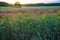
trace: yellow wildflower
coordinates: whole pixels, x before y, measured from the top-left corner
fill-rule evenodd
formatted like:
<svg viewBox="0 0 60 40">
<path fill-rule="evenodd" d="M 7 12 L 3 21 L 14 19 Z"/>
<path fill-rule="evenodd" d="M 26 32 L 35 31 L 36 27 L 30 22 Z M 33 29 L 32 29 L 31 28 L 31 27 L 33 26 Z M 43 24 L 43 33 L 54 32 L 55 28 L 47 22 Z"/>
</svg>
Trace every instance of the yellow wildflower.
<svg viewBox="0 0 60 40">
<path fill-rule="evenodd" d="M 2 16 L 2 20 L 3 19 L 6 17 Z"/>
<path fill-rule="evenodd" d="M 47 18 L 46 17 L 45 13 L 44 15 L 41 15 L 42 20 L 43 19 Z"/>
<path fill-rule="evenodd" d="M 30 14 L 30 11 L 27 11 L 26 14 Z"/>
<path fill-rule="evenodd" d="M 32 22 L 29 23 L 32 24 Z"/>
<path fill-rule="evenodd" d="M 22 16 L 23 14 L 22 13 L 18 13 L 17 16 Z"/>
<path fill-rule="evenodd" d="M 34 17 L 31 16 L 30 18 L 32 19 Z"/>
<path fill-rule="evenodd" d="M 58 10 L 58 14 L 60 14 L 60 10 Z"/>
<path fill-rule="evenodd" d="M 60 19 L 60 16 L 57 16 L 58 19 Z"/>
<path fill-rule="evenodd" d="M 23 20 L 19 21 L 22 23 L 23 23 Z"/>
<path fill-rule="evenodd" d="M 3 19 L 2 21 L 2 25 L 4 23 Z"/>
<path fill-rule="evenodd" d="M 42 18 L 45 19 L 45 17 Z"/>
<path fill-rule="evenodd" d="M 51 16 L 55 16 L 57 14 L 50 14 Z"/>
<path fill-rule="evenodd" d="M 2 16 L 2 25 L 4 22 L 4 16 Z"/>
<path fill-rule="evenodd" d="M 42 19 L 45 19 L 45 16 L 41 16 Z"/>
<path fill-rule="evenodd" d="M 30 17 L 27 17 L 28 20 Z"/>
</svg>

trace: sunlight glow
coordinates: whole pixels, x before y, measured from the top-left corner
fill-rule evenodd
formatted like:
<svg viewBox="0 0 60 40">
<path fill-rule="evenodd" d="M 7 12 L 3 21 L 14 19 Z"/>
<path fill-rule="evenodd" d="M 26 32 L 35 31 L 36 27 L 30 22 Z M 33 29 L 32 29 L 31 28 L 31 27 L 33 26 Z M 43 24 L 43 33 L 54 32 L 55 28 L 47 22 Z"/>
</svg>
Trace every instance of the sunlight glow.
<svg viewBox="0 0 60 40">
<path fill-rule="evenodd" d="M 5 2 L 14 4 L 16 1 L 18 1 L 22 4 L 26 4 L 33 3 L 50 3 L 55 2 L 59 2 L 60 0 L 1 0 L 0 1 L 4 1 Z"/>
</svg>

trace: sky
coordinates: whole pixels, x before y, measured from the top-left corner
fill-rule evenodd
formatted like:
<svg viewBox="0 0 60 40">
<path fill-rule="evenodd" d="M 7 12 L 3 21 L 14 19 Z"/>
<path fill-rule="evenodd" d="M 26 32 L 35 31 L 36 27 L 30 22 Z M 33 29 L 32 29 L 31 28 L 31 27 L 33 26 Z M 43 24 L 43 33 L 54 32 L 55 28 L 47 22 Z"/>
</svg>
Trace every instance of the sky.
<svg viewBox="0 0 60 40">
<path fill-rule="evenodd" d="M 60 3 L 60 0 L 0 0 L 0 1 L 9 3 L 13 4 L 17 1 L 18 1 L 22 4 L 26 4 L 33 3 Z"/>
</svg>

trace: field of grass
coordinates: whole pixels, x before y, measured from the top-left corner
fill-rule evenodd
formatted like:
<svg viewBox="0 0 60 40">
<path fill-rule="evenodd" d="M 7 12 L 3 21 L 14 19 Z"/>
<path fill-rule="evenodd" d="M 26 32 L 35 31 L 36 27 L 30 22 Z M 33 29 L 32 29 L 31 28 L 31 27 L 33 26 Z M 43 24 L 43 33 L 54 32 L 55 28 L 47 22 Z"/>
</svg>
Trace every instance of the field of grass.
<svg viewBox="0 0 60 40">
<path fill-rule="evenodd" d="M 9 18 L 11 17 L 5 16 L 6 17 L 2 16 L 2 20 L 0 22 L 0 40 L 60 40 L 60 9 L 56 14 L 50 13 L 52 14 L 43 14 L 41 15 L 36 13 L 36 16 L 33 15 L 33 12 L 32 14 L 28 11 L 27 10 L 25 14 L 24 14 L 20 12 L 21 13 L 17 13 L 17 17 L 14 19 L 15 18 L 11 19 Z M 26 8 L 21 8 L 23 11 L 23 9 L 26 10 Z M 31 7 L 34 9 L 36 8 Z M 37 8 L 39 8 L 38 6 Z M 44 9 L 43 7 L 42 9 Z M 58 10 L 58 7 L 57 8 Z M 27 9 L 28 9 L 28 8 L 27 7 Z M 29 9 L 30 11 L 30 8 Z M 49 7 L 49 9 L 50 9 L 50 8 Z M 55 8 L 54 7 L 54 9 L 55 9 Z"/>
<path fill-rule="evenodd" d="M 17 10 L 19 8 L 13 7 L 8 7 L 0 6 L 0 10 Z"/>
<path fill-rule="evenodd" d="M 2 20 L 0 24 L 0 40 L 58 40 L 56 39 L 60 40 L 60 14 L 54 15 L 56 14 L 51 14 L 39 15 L 35 16 L 37 17 L 32 17 L 31 14 L 26 14 L 24 17 L 24 15 L 20 13 L 21 14 L 18 14 L 16 19 L 11 20 L 11 19 L 8 18 L 10 17 L 4 17 L 3 15 Z"/>
<path fill-rule="evenodd" d="M 33 6 L 31 7 L 24 7 L 21 9 L 60 9 L 60 6 Z"/>
<path fill-rule="evenodd" d="M 60 9 L 60 6 L 40 6 L 32 7 L 34 6 L 30 7 L 23 7 L 19 8 L 13 7 L 1 7 L 0 5 L 0 10 L 15 10 L 19 9 L 23 10 L 27 10 L 30 9 L 28 10 L 37 9 Z"/>
</svg>

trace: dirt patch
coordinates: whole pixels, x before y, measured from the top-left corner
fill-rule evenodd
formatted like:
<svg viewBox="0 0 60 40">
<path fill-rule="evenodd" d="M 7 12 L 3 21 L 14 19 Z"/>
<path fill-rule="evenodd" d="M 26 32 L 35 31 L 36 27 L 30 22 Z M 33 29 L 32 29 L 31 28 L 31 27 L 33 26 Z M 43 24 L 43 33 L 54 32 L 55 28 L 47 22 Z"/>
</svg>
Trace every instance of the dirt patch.
<svg viewBox="0 0 60 40">
<path fill-rule="evenodd" d="M 7 11 L 9 10 L 5 11 L 1 11 L 0 9 L 0 17 L 5 16 L 10 16 L 11 18 L 14 17 L 14 19 L 19 12 L 23 14 L 29 13 L 33 15 L 39 14 L 42 15 L 40 14 L 52 13 L 56 14 L 58 10 L 60 10 L 60 9 L 54 9 L 55 10 L 49 9 L 50 10 L 44 9 L 46 10 L 40 9 L 42 10 L 38 9 L 35 9 L 31 10 L 11 10 Z"/>
</svg>

